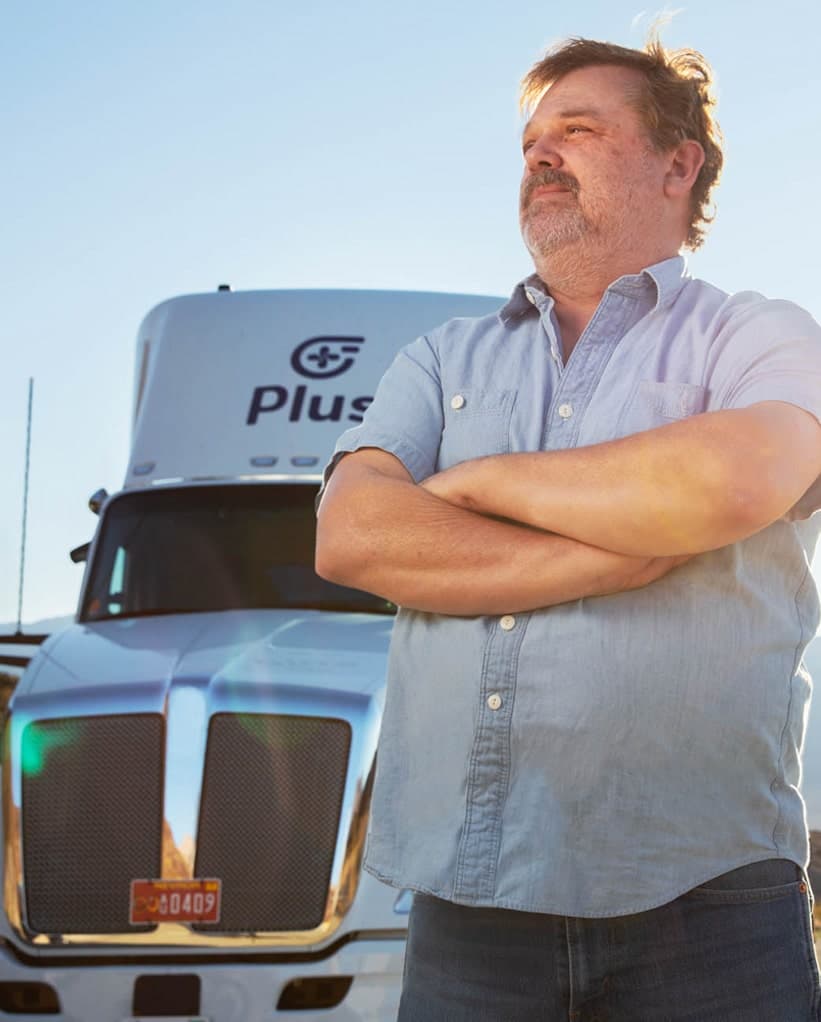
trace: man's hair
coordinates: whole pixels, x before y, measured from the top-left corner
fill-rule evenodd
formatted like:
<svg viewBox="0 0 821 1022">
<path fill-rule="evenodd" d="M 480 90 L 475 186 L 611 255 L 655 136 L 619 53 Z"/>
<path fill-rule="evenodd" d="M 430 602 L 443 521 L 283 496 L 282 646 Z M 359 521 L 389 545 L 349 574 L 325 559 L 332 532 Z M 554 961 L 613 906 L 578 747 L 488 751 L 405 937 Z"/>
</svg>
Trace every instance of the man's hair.
<svg viewBox="0 0 821 1022">
<path fill-rule="evenodd" d="M 706 158 L 690 193 L 690 220 L 685 246 L 693 251 L 702 244 L 707 226 L 715 217 L 710 200 L 711 191 L 718 182 L 723 164 L 722 135 L 714 116 L 715 98 L 712 91 L 713 72 L 705 58 L 697 51 L 690 49 L 667 50 L 653 34 L 642 51 L 582 38 L 572 38 L 551 48 L 527 73 L 521 82 L 520 107 L 527 115 L 533 110 L 546 90 L 560 78 L 573 71 L 592 66 L 620 66 L 638 71 L 643 76 L 643 85 L 636 97 L 636 106 L 653 148 L 663 152 L 688 139 L 699 141 Z"/>
</svg>

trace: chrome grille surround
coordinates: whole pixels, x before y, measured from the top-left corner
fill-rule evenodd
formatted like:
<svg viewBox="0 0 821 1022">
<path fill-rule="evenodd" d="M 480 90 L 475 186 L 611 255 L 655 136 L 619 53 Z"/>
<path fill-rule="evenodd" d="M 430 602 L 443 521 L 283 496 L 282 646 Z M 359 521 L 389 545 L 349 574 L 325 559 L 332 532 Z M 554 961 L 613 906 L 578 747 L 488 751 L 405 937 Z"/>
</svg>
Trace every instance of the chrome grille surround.
<svg viewBox="0 0 821 1022">
<path fill-rule="evenodd" d="M 364 845 L 381 711 L 380 695 L 301 685 L 272 684 L 268 677 L 248 681 L 190 677 L 146 686 L 142 693 L 121 689 L 75 692 L 69 697 L 17 698 L 8 721 L 3 752 L 4 902 L 8 918 L 20 941 L 33 946 L 101 946 L 217 948 L 292 948 L 314 946 L 330 938 L 339 927 L 357 892 Z M 210 720 L 223 716 L 244 718 L 260 715 L 269 734 L 275 735 L 279 727 L 270 721 L 292 717 L 303 721 L 291 735 L 305 734 L 306 718 L 331 740 L 334 751 L 324 765 L 316 768 L 314 784 L 336 777 L 334 790 L 314 803 L 338 818 L 335 836 L 326 831 L 318 860 L 309 871 L 313 877 L 329 870 L 321 916 L 319 887 L 315 887 L 306 909 L 292 908 L 276 918 L 270 900 L 264 918 L 238 919 L 223 896 L 221 922 L 216 928 L 167 923 L 149 927 L 123 925 L 120 930 L 103 929 L 128 912 L 128 888 L 124 895 L 125 908 L 108 917 L 86 914 L 89 930 L 53 931 L 58 917 L 29 912 L 29 863 L 33 862 L 32 889 L 38 889 L 37 852 L 31 848 L 32 834 L 43 831 L 42 819 L 30 826 L 23 818 L 23 792 L 32 792 L 23 769 L 24 735 L 31 724 L 56 736 L 68 718 L 84 727 L 95 718 L 126 720 L 153 717 L 162 723 L 166 742 L 161 790 L 166 819 L 152 825 L 145 841 L 154 851 L 160 831 L 162 868 L 153 878 L 178 879 L 194 877 L 194 864 L 201 865 L 197 839 L 191 840 L 186 830 L 188 815 L 200 813 L 201 790 L 191 778 L 204 779 Z M 192 738 L 174 717 L 174 694 L 179 688 L 197 691 L 206 711 L 192 726 L 203 732 Z M 218 804 L 205 792 L 205 858 L 212 832 L 219 829 L 212 817 Z M 181 792 L 189 804 L 182 824 L 175 815 Z M 347 772 L 344 765 L 342 734 L 348 735 Z M 283 923 L 304 929 L 262 929 Z M 29 827 L 29 850 L 24 854 L 24 830 Z M 178 764 L 187 759 L 184 779 L 178 775 Z M 136 865 L 129 860 L 128 869 L 142 869 L 144 858 Z M 233 733 L 230 722 L 218 741 Z M 64 916 L 70 895 L 64 893 L 62 912 Z M 304 848 L 305 829 L 295 849 Z M 287 803 L 295 813 L 299 800 Z M 265 849 L 259 851 L 260 861 L 265 862 Z"/>
</svg>

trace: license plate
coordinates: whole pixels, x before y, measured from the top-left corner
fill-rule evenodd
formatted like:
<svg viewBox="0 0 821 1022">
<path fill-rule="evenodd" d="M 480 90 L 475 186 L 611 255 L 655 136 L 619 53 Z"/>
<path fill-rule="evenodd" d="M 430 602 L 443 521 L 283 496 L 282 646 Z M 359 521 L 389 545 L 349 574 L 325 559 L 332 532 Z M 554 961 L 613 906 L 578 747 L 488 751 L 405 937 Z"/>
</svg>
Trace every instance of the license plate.
<svg viewBox="0 0 821 1022">
<path fill-rule="evenodd" d="M 130 924 L 172 922 L 179 923 L 218 923 L 220 916 L 221 881 L 217 879 L 194 879 L 190 880 L 135 880 L 131 882 L 130 915 Z"/>
</svg>

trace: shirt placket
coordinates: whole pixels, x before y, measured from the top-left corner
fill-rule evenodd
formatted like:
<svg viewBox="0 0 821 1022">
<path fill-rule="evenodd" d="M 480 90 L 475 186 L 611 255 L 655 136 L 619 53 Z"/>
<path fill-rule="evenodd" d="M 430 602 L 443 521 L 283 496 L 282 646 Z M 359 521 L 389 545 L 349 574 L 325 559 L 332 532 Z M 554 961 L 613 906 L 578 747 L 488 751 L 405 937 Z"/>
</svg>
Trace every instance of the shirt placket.
<svg viewBox="0 0 821 1022">
<path fill-rule="evenodd" d="M 527 615 L 507 614 L 489 621 L 490 632 L 486 645 L 481 681 L 476 697 L 479 701 L 478 717 L 469 767 L 465 816 L 457 858 L 453 897 L 468 901 L 490 899 L 494 894 L 501 833 L 501 817 L 510 774 L 510 731 L 515 692 L 518 655 L 527 625 Z"/>
<path fill-rule="evenodd" d="M 479 706 L 468 772 L 464 821 L 459 844 L 454 882 L 454 899 L 483 902 L 494 897 L 501 839 L 503 810 L 509 783 L 511 763 L 511 729 L 516 686 L 518 656 L 530 616 L 526 614 L 507 614 L 489 621 L 490 632 L 486 644 L 479 690 Z M 563 449 L 575 446 L 583 418 L 593 396 L 600 375 L 621 337 L 645 312 L 637 298 L 608 291 L 565 366 L 562 361 L 558 336 L 551 318 L 552 302 L 545 295 L 543 303 L 528 296 L 538 308 L 555 366 L 555 385 L 543 432 L 543 449 Z"/>
<path fill-rule="evenodd" d="M 576 446 L 583 421 L 604 370 L 619 341 L 646 311 L 638 297 L 608 290 L 580 338 L 560 374 L 547 411 L 542 438 L 542 450 L 568 449 Z M 544 328 L 551 338 L 551 345 L 559 343 L 551 320 L 546 321 L 544 312 L 542 318 Z"/>
</svg>

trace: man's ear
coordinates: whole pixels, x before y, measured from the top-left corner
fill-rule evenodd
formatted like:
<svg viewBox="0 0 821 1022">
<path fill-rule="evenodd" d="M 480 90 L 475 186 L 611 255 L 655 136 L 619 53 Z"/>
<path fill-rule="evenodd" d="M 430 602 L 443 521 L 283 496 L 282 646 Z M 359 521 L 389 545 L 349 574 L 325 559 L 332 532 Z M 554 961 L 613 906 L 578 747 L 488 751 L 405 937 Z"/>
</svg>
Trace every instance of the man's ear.
<svg viewBox="0 0 821 1022">
<path fill-rule="evenodd" d="M 704 151 L 700 143 L 694 140 L 686 140 L 670 151 L 668 167 L 664 182 L 665 195 L 669 197 L 677 197 L 687 194 L 692 188 L 705 159 Z"/>
</svg>

